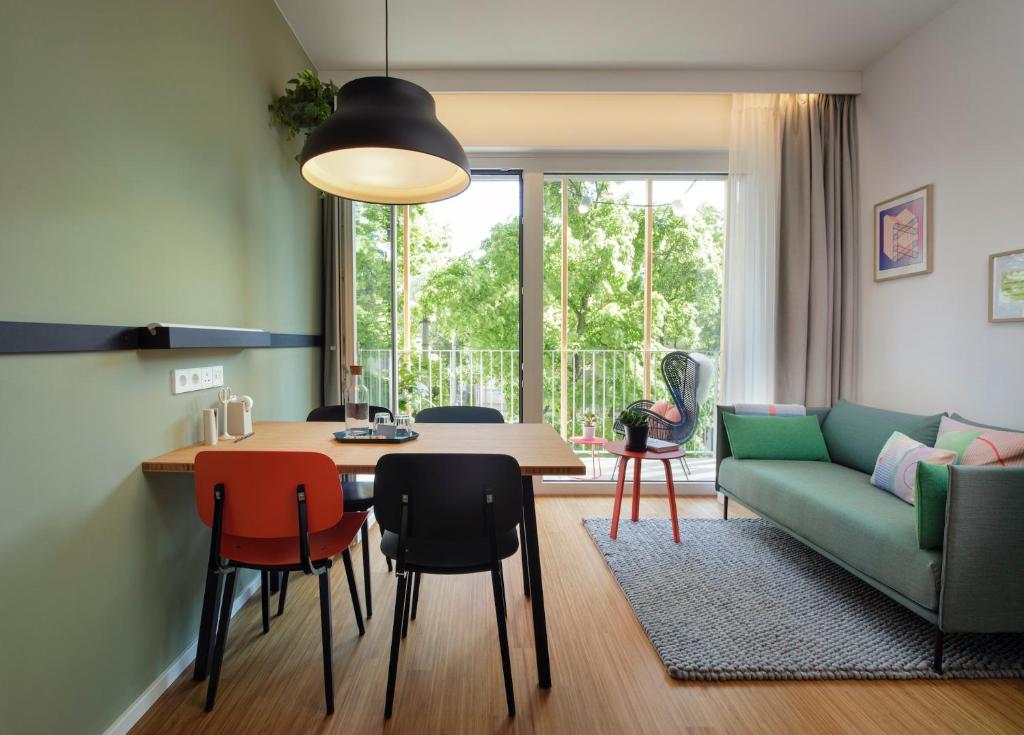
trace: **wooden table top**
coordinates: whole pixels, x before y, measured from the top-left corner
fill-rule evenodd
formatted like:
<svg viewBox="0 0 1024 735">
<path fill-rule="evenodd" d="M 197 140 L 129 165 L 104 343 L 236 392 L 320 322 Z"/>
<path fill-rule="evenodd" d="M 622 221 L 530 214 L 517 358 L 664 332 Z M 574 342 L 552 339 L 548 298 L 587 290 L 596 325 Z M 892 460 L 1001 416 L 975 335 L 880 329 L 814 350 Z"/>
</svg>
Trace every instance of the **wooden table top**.
<svg viewBox="0 0 1024 735">
<path fill-rule="evenodd" d="M 373 474 L 379 457 L 389 453 L 492 453 L 509 455 L 519 461 L 523 475 L 583 475 L 586 471 L 583 463 L 552 427 L 545 424 L 415 424 L 414 429 L 421 435 L 416 440 L 400 444 L 339 444 L 332 435 L 346 427 L 342 423 L 304 422 L 256 422 L 252 436 L 238 443 L 226 439 L 211 447 L 199 444 L 183 447 L 143 462 L 142 469 L 146 472 L 193 472 L 196 454 L 203 451 L 317 451 L 330 455 L 341 472 L 351 474 Z"/>
</svg>

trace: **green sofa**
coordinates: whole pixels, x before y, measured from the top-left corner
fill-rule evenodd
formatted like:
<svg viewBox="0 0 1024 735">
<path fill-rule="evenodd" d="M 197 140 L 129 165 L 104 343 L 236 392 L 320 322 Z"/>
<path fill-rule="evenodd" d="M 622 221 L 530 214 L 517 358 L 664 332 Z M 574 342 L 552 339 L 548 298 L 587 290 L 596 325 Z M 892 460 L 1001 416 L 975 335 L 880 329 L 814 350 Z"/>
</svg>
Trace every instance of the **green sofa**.
<svg viewBox="0 0 1024 735">
<path fill-rule="evenodd" d="M 737 459 L 733 457 L 721 413 L 734 411 L 731 406 L 719 406 L 716 460 L 716 487 L 725 497 L 724 515 L 727 519 L 730 497 L 937 626 L 934 668 L 941 673 L 944 632 L 1024 632 L 1024 468 L 951 466 L 943 549 L 925 551 L 917 546 L 915 507 L 869 484 L 876 457 L 892 432 L 898 430 L 930 446 L 934 444 L 940 417 L 896 413 L 840 401 L 831 409 L 807 409 L 819 419 L 832 462 Z"/>
</svg>

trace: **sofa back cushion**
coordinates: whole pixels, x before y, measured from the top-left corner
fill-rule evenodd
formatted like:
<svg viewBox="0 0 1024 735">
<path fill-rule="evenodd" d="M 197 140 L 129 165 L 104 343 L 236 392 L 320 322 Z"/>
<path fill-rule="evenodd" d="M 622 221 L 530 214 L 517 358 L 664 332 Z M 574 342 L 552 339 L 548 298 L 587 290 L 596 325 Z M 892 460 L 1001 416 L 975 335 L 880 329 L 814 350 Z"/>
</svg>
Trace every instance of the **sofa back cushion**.
<svg viewBox="0 0 1024 735">
<path fill-rule="evenodd" d="M 934 446 L 942 414 L 928 416 L 903 413 L 874 408 L 840 400 L 829 412 L 823 423 L 822 430 L 829 455 L 832 461 L 870 475 L 873 471 L 882 448 L 894 432 L 899 432 L 929 447 Z"/>
</svg>

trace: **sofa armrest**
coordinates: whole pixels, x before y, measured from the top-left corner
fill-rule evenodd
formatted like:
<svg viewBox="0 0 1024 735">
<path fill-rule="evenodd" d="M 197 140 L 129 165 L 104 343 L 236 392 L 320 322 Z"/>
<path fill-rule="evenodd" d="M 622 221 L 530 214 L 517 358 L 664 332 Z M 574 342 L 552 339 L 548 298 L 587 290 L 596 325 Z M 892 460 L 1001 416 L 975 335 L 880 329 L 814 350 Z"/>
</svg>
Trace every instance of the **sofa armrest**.
<svg viewBox="0 0 1024 735">
<path fill-rule="evenodd" d="M 939 625 L 945 631 L 995 632 L 1024 632 L 1024 467 L 999 467 L 950 465 L 939 616 Z"/>
<path fill-rule="evenodd" d="M 735 408 L 731 405 L 717 405 L 716 410 L 715 465 L 716 471 L 716 489 L 718 489 L 717 483 L 718 471 L 722 461 L 732 455 L 731 448 L 726 431 L 724 421 L 722 417 L 722 412 L 735 413 Z"/>
</svg>

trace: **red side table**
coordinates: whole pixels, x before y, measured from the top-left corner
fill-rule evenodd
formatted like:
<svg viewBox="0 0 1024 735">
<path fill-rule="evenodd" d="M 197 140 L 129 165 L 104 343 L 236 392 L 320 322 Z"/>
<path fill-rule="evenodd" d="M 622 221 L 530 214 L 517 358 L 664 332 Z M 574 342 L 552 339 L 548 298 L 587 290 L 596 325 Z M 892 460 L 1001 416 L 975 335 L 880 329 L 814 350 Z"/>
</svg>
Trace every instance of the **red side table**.
<svg viewBox="0 0 1024 735">
<path fill-rule="evenodd" d="M 597 458 L 597 454 L 599 447 L 604 447 L 607 442 L 605 438 L 595 437 L 590 439 L 580 436 L 576 436 L 569 439 L 570 443 L 583 446 L 588 446 L 591 448 L 592 470 L 592 475 L 588 477 L 578 478 L 582 481 L 588 481 L 598 479 L 603 475 Z"/>
<path fill-rule="evenodd" d="M 680 538 L 671 461 L 683 457 L 684 453 L 681 449 L 667 452 L 636 452 L 625 450 L 625 441 L 606 442 L 605 450 L 622 458 L 619 467 L 610 536 L 612 540 L 616 539 L 623 495 L 627 464 L 631 458 L 634 462 L 632 497 L 632 521 L 639 521 L 639 502 L 641 466 L 643 460 L 660 460 L 664 466 L 670 512 L 675 543 L 680 543 Z"/>
</svg>

